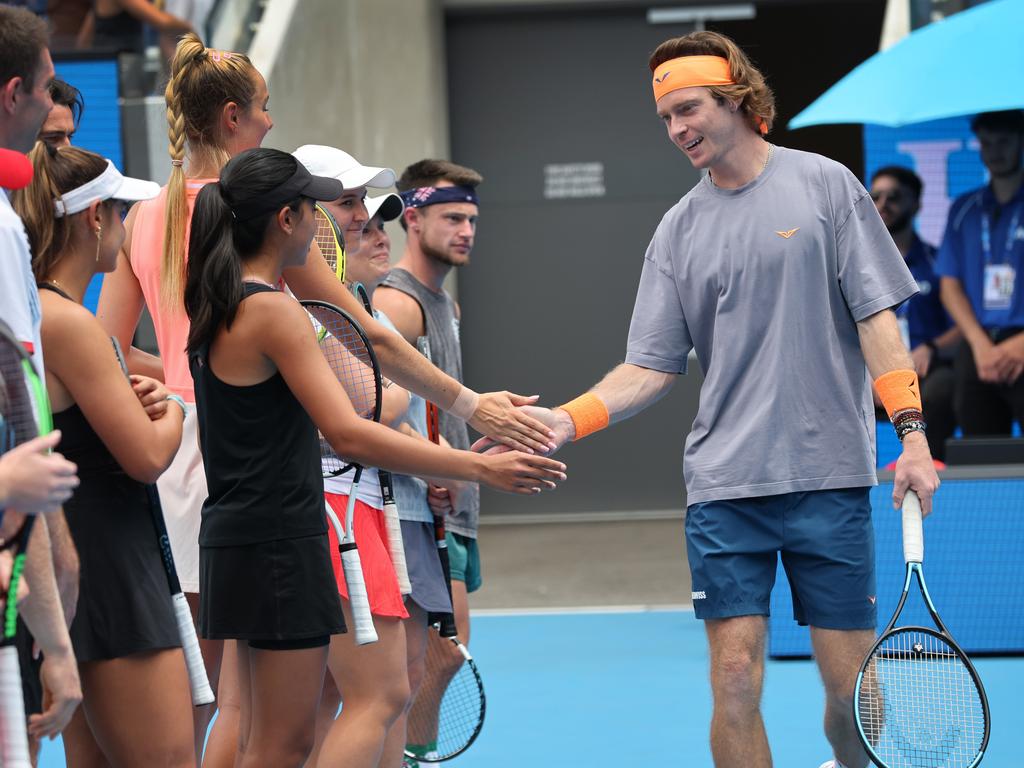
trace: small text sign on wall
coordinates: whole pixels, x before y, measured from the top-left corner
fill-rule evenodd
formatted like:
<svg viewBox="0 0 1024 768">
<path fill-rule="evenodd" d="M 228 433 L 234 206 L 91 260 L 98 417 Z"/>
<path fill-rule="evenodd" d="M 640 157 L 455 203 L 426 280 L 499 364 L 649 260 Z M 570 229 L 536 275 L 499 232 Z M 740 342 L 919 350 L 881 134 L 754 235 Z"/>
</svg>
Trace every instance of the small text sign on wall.
<svg viewBox="0 0 1024 768">
<path fill-rule="evenodd" d="M 550 164 L 544 165 L 544 199 L 587 198 L 603 197 L 606 193 L 604 178 L 604 165 L 600 162 Z"/>
</svg>

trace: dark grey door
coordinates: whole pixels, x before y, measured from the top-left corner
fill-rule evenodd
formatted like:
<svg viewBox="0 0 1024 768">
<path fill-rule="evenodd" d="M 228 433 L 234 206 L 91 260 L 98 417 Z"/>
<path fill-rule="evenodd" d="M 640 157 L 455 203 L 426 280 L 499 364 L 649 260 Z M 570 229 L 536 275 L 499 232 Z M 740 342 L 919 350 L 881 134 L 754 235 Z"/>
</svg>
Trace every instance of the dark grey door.
<svg viewBox="0 0 1024 768">
<path fill-rule="evenodd" d="M 458 274 L 466 380 L 480 391 L 502 388 L 542 395 L 544 403 L 556 405 L 582 392 L 623 359 L 627 332 L 645 249 L 661 217 L 699 178 L 683 155 L 670 144 L 655 113 L 646 59 L 665 38 L 689 32 L 689 28 L 647 25 L 644 9 L 574 13 L 482 14 L 449 17 L 447 36 L 453 159 L 483 172 L 481 216 L 472 264 Z M 570 480 L 560 490 L 531 500 L 491 493 L 484 498 L 483 513 L 680 509 L 684 502 L 681 467 L 682 445 L 695 413 L 699 375 L 695 364 L 667 398 L 638 417 L 564 449 L 560 456 L 569 464 Z"/>
</svg>

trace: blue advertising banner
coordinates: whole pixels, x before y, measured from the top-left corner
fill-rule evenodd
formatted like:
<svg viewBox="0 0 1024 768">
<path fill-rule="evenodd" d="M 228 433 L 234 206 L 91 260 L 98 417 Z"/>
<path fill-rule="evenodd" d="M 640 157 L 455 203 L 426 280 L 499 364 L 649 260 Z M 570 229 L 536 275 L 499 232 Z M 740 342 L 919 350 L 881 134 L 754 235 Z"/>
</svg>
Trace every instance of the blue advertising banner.
<svg viewBox="0 0 1024 768">
<path fill-rule="evenodd" d="M 970 130 L 968 117 L 959 117 L 895 128 L 868 125 L 864 126 L 865 185 L 869 185 L 872 174 L 880 168 L 889 165 L 902 165 L 916 172 L 924 183 L 921 211 L 917 220 L 917 228 L 922 239 L 937 246 L 941 243 L 949 208 L 954 199 L 965 192 L 983 185 L 987 180 L 986 172 L 980 160 L 977 141 Z"/>
<path fill-rule="evenodd" d="M 85 107 L 82 118 L 72 141 L 75 145 L 107 157 L 123 172 L 122 127 L 119 94 L 118 64 L 115 58 L 101 59 L 90 58 L 83 60 L 57 60 L 54 64 L 57 76 L 80 90 L 83 96 Z M 95 312 L 103 276 L 98 274 L 90 284 L 83 301 L 86 307 Z"/>
</svg>

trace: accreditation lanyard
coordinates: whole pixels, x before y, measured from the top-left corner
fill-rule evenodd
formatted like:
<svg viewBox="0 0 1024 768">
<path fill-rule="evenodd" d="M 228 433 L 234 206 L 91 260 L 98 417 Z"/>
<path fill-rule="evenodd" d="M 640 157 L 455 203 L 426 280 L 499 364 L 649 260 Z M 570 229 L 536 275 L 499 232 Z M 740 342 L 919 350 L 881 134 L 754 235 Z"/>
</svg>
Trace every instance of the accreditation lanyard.
<svg viewBox="0 0 1024 768">
<path fill-rule="evenodd" d="M 981 241 L 984 257 L 984 274 L 983 301 L 985 310 L 1005 310 L 1010 309 L 1014 293 L 1016 273 L 1015 267 L 1010 262 L 1016 234 L 1020 224 L 1020 203 L 1014 207 L 1014 212 L 1007 231 L 1006 240 L 1002 254 L 1001 263 L 993 264 L 991 234 L 992 226 L 990 213 L 983 212 L 981 218 Z"/>
</svg>

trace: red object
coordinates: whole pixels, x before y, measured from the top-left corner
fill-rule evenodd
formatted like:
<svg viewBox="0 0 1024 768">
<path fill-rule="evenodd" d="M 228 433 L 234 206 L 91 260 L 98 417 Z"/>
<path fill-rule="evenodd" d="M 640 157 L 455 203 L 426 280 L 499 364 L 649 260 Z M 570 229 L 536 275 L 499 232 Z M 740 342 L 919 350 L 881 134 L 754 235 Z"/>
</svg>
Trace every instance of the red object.
<svg viewBox="0 0 1024 768">
<path fill-rule="evenodd" d="M 948 467 L 945 463 L 937 459 L 933 459 L 933 463 L 936 470 L 939 471 L 945 470 Z M 884 471 L 895 471 L 897 462 L 896 459 L 888 464 L 884 467 Z"/>
<path fill-rule="evenodd" d="M 0 149 L 0 187 L 12 190 L 24 188 L 33 180 L 33 168 L 31 162 L 25 154 L 7 149 Z"/>
</svg>

